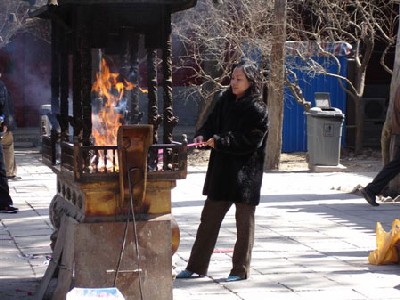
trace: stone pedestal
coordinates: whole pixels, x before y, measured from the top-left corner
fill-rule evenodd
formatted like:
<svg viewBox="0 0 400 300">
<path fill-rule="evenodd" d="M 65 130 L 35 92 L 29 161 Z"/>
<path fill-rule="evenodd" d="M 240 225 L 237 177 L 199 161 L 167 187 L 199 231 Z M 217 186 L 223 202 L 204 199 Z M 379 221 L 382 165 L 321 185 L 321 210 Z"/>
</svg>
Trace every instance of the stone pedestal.
<svg viewBox="0 0 400 300">
<path fill-rule="evenodd" d="M 171 245 L 171 223 L 169 215 L 158 218 L 151 219 L 144 221 L 136 221 L 137 241 L 135 231 L 134 224 L 131 220 L 128 225 L 124 222 L 81 223 L 76 225 L 74 241 L 75 246 L 74 257 L 75 266 L 74 281 L 75 287 L 90 288 L 100 288 L 116 286 L 122 293 L 126 299 L 147 299 L 168 300 L 172 299 L 172 281 L 171 268 L 172 264 Z M 136 246 L 138 244 L 138 252 Z"/>
</svg>

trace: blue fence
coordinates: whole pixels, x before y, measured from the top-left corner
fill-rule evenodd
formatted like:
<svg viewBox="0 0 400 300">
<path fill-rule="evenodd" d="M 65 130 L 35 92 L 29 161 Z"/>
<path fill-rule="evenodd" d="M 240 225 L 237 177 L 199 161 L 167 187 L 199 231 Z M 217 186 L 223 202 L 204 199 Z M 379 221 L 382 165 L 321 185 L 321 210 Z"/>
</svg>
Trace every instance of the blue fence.
<svg viewBox="0 0 400 300">
<path fill-rule="evenodd" d="M 299 152 L 303 152 L 307 151 L 306 117 L 302 106 L 298 104 L 289 90 L 285 88 L 284 101 L 284 113 L 282 137 L 282 153 Z M 300 87 L 306 100 L 311 102 L 312 106 L 315 106 L 314 92 L 326 92 L 330 94 L 331 106 L 338 108 L 346 115 L 346 94 L 335 77 L 322 75 L 313 75 L 301 70 L 302 68 L 301 59 L 290 57 L 286 59 L 291 61 L 297 67 L 292 69 L 296 74 L 299 80 Z M 337 65 L 335 64 L 326 57 L 315 57 L 314 60 L 321 64 L 325 65 L 329 72 L 337 73 Z M 347 76 L 347 56 L 338 56 L 337 58 L 340 62 L 341 66 L 341 70 L 340 75 Z M 345 138 L 344 134 L 346 131 L 343 123 L 342 145 L 344 145 Z"/>
</svg>

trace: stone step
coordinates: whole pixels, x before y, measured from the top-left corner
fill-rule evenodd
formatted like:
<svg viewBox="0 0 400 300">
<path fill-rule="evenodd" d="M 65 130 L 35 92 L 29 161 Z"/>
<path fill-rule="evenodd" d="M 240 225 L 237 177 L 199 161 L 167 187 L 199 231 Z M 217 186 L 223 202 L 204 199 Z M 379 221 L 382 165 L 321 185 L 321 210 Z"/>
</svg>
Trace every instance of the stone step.
<svg viewBox="0 0 400 300">
<path fill-rule="evenodd" d="M 14 147 L 17 148 L 26 148 L 37 147 L 41 145 L 41 141 L 40 128 L 38 127 L 27 127 L 23 128 L 18 128 L 13 131 L 14 139 Z"/>
</svg>

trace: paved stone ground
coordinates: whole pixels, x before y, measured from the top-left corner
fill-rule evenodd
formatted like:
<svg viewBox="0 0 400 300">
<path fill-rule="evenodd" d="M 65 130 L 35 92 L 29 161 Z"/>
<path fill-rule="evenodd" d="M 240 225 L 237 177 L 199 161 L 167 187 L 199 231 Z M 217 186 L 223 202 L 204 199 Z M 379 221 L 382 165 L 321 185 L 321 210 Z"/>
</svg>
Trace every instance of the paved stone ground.
<svg viewBox="0 0 400 300">
<path fill-rule="evenodd" d="M 207 277 L 194 279 L 177 279 L 174 283 L 174 299 L 308 299 L 400 299 L 400 290 L 399 265 L 375 266 L 368 264 L 367 258 L 370 251 L 375 250 L 375 227 L 377 221 L 381 221 L 385 228 L 389 231 L 393 219 L 399 217 L 397 204 L 384 204 L 374 209 L 358 196 L 347 193 L 359 184 L 365 185 L 376 173 L 313 173 L 307 172 L 277 172 L 265 173 L 261 203 L 256 212 L 256 237 L 252 265 L 252 275 L 249 280 L 233 283 L 224 282 L 230 270 L 233 244 L 235 240 L 234 209 L 230 211 L 223 223 L 219 239 L 212 259 Z M 204 198 L 200 196 L 204 174 L 200 171 L 194 171 L 189 174 L 190 180 L 180 181 L 173 194 L 174 204 L 174 215 L 181 227 L 181 243 L 178 253 L 173 256 L 178 270 L 185 267 L 195 235 Z"/>
<path fill-rule="evenodd" d="M 262 191 L 262 201 L 256 212 L 256 235 L 252 266 L 252 274 L 249 280 L 229 284 L 224 281 L 231 267 L 232 250 L 235 238 L 234 208 L 229 212 L 223 223 L 216 249 L 211 261 L 208 277 L 174 281 L 173 300 L 222 299 L 253 299 L 339 299 L 343 300 L 358 299 L 400 299 L 399 264 L 376 266 L 368 264 L 367 257 L 369 252 L 375 249 L 375 227 L 377 221 L 381 221 L 385 229 L 389 230 L 394 219 L 399 217 L 399 205 L 395 203 L 384 203 L 377 207 L 371 207 L 361 197 L 348 193 L 358 184 L 366 185 L 376 173 L 372 172 L 346 172 L 314 173 L 307 171 L 279 171 L 265 173 Z M 0 214 L 0 300 L 23 299 L 32 299 L 47 266 L 47 258 L 50 253 L 49 238 L 52 231 L 48 216 L 48 205 L 56 191 L 56 177 L 48 167 L 42 164 L 38 148 L 18 149 L 16 155 L 21 181 L 10 181 L 11 195 L 21 212 L 12 215 Z M 173 213 L 181 228 L 181 245 L 172 260 L 178 270 L 185 267 L 195 235 L 204 198 L 201 194 L 203 184 L 205 167 L 190 166 L 187 179 L 178 181 L 172 192 L 173 204 Z"/>
<path fill-rule="evenodd" d="M 26 299 L 33 295 L 47 267 L 48 258 L 51 253 L 49 245 L 49 237 L 52 232 L 52 228 L 48 218 L 48 209 L 50 201 L 56 193 L 56 176 L 49 168 L 41 163 L 41 156 L 37 148 L 16 149 L 16 157 L 18 168 L 18 174 L 22 179 L 9 182 L 11 195 L 14 201 L 15 206 L 19 208 L 20 212 L 16 214 L 0 214 L 0 299 Z"/>
</svg>

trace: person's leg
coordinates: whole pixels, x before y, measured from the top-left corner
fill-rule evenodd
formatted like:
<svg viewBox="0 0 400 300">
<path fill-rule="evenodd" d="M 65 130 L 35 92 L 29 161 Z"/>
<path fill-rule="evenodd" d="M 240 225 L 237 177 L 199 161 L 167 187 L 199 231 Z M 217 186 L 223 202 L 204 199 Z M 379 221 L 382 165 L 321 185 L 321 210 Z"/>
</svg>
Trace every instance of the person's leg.
<svg viewBox="0 0 400 300">
<path fill-rule="evenodd" d="M 206 275 L 213 250 L 217 240 L 222 221 L 232 204 L 231 202 L 214 201 L 207 199 L 205 202 L 201 217 L 201 221 L 196 234 L 196 239 L 193 245 L 187 267 L 186 269 L 191 272 L 201 275 Z"/>
<path fill-rule="evenodd" d="M 9 177 L 15 177 L 13 178 L 17 177 L 17 166 L 15 157 L 14 144 L 14 137 L 12 132 L 10 131 L 11 140 L 10 151 L 9 156 L 10 154 L 11 160 L 9 171 L 10 173 Z"/>
<path fill-rule="evenodd" d="M 392 160 L 384 166 L 382 170 L 377 174 L 373 181 L 368 184 L 364 189 L 365 190 L 369 193 L 375 195 L 375 196 L 379 194 L 383 189 L 400 171 L 400 153 L 399 148 L 397 145 L 397 149 Z"/>
<path fill-rule="evenodd" d="M 8 181 L 6 175 L 4 160 L 3 153 L 3 149 L 1 145 L 0 146 L 0 211 L 3 212 L 16 212 L 17 209 L 13 208 L 9 209 L 11 208 L 9 207 L 13 205 L 13 202 L 9 194 L 9 188 Z"/>
<path fill-rule="evenodd" d="M 3 136 L 2 141 L 3 150 L 5 165 L 6 171 L 6 175 L 8 178 L 12 177 L 16 177 L 17 173 L 16 172 L 16 165 L 14 149 L 14 142 L 13 135 L 11 131 L 7 131 Z"/>
<path fill-rule="evenodd" d="M 250 272 L 250 264 L 252 255 L 252 251 L 254 243 L 254 224 L 255 206 L 246 204 L 236 203 L 236 218 L 237 236 L 237 240 L 234 249 L 232 261 L 233 266 L 230 272 L 229 276 L 237 276 L 243 279 L 249 278 Z"/>
</svg>

